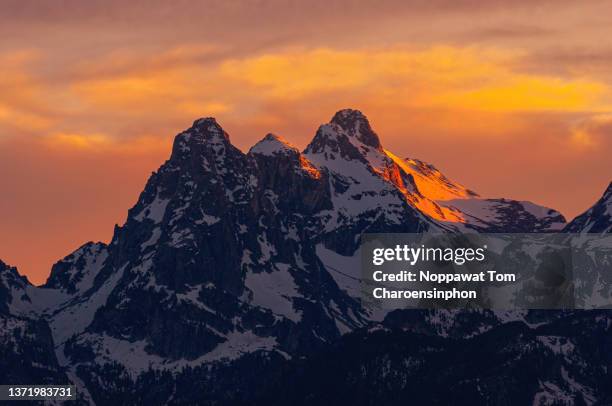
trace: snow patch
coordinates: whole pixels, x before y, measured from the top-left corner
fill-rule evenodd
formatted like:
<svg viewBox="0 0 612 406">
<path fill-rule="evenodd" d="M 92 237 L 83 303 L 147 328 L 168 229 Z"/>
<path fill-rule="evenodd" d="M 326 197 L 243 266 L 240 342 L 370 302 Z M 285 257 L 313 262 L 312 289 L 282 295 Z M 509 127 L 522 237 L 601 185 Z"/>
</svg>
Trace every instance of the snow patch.
<svg viewBox="0 0 612 406">
<path fill-rule="evenodd" d="M 246 274 L 245 285 L 252 293 L 252 298 L 251 303 L 257 306 L 271 310 L 275 314 L 281 315 L 297 323 L 301 320 L 301 312 L 294 309 L 292 299 L 296 297 L 301 297 L 294 279 L 289 270 L 289 265 L 280 263 L 275 265 L 277 269 L 271 272 L 263 272 L 255 273 L 250 271 Z"/>
<path fill-rule="evenodd" d="M 133 218 L 138 221 L 143 221 L 144 219 L 148 219 L 152 220 L 156 223 L 160 223 L 163 218 L 168 204 L 171 199 L 163 199 L 156 195 L 156 198 L 137 215 Z"/>
</svg>

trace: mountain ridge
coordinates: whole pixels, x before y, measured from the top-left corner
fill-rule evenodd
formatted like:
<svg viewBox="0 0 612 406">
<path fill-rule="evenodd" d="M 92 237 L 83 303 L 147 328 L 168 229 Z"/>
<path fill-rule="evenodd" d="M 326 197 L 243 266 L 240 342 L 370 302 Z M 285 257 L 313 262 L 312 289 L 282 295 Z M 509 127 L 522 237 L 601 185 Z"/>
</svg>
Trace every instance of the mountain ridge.
<svg viewBox="0 0 612 406">
<path fill-rule="evenodd" d="M 483 199 L 421 160 L 403 160 L 386 150 L 364 114 L 347 108 L 336 113 L 329 123 L 320 126 L 310 144 L 301 152 L 278 136 L 268 134 L 245 153 L 233 146 L 227 133 L 212 117 L 199 119 L 175 137 L 171 157 L 152 174 L 122 226 L 117 226 L 109 244 L 88 242 L 54 265 L 47 282 L 41 287 L 11 282 L 11 295 L 5 295 L 9 316 L 45 320 L 54 343 L 54 354 L 60 369 L 99 399 L 110 401 L 106 392 L 120 382 L 154 382 L 168 373 L 175 377 L 193 375 L 214 386 L 222 384 L 209 372 L 213 369 L 229 383 L 236 378 L 235 370 L 245 371 L 268 363 L 277 366 L 328 347 L 346 335 L 357 334 L 392 317 L 362 305 L 358 298 L 354 261 L 360 235 L 367 232 L 483 231 L 527 232 L 556 231 L 565 220 L 554 210 L 507 199 Z M 460 313 L 424 312 L 413 315 L 412 326 L 444 336 L 472 336 L 523 316 L 486 315 L 467 317 Z M 0 279 L 13 273 L 3 268 Z M 164 385 L 177 385 L 166 379 Z"/>
</svg>

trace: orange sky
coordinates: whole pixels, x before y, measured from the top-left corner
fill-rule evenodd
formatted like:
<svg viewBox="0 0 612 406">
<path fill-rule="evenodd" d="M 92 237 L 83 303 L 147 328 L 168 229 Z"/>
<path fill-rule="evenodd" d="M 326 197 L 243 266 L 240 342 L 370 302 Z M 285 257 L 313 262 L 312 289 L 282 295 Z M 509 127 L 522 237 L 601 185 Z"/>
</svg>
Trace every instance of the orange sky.
<svg viewBox="0 0 612 406">
<path fill-rule="evenodd" d="M 437 165 L 445 174 L 484 195 L 529 200 L 558 209 L 570 219 L 597 200 L 612 177 L 612 42 L 612 1 L 400 1 L 207 1 L 46 1 L 3 0 L 0 6 L 0 247 L 0 259 L 15 265 L 36 284 L 45 280 L 51 264 L 88 240 L 109 241 L 115 223 L 122 223 L 148 177 L 168 156 L 173 136 L 200 116 L 216 116 L 238 147 L 245 150 L 268 132 L 275 132 L 302 148 L 313 136 L 319 123 L 326 122 L 341 107 L 359 108 L 367 114 L 386 148 L 401 156 L 420 158 Z"/>
</svg>

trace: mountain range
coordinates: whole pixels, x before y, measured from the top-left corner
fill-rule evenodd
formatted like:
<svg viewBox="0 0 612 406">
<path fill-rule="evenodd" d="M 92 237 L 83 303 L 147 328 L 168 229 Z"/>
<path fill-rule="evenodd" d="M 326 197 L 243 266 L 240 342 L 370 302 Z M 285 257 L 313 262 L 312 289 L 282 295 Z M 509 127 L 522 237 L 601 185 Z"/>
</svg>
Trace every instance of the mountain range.
<svg viewBox="0 0 612 406">
<path fill-rule="evenodd" d="M 348 109 L 337 112 L 328 124 L 321 125 L 303 153 L 275 134 L 268 134 L 245 154 L 231 144 L 229 136 L 213 118 L 201 118 L 175 137 L 171 157 L 151 176 L 123 226 L 116 226 L 110 244 L 89 242 L 55 264 L 45 285 L 34 286 L 14 268 L 0 262 L 0 382 L 8 384 L 75 383 L 82 404 L 396 404 L 398 399 L 411 399 L 417 404 L 597 404 L 612 401 L 612 389 L 608 386 L 612 319 L 607 311 L 384 311 L 363 305 L 359 299 L 358 243 L 363 233 L 478 232 L 532 233 L 537 232 L 606 233 L 612 231 L 612 184 L 593 207 L 569 223 L 555 210 L 524 201 L 486 198 L 441 174 L 433 165 L 411 158 L 402 159 L 385 149 L 363 113 Z"/>
</svg>

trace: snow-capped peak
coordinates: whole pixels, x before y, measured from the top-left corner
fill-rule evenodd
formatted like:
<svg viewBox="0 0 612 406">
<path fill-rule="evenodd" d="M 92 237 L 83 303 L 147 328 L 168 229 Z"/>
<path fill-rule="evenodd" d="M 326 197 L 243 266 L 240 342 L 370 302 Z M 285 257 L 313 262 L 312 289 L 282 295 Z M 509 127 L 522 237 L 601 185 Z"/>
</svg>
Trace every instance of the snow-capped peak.
<svg viewBox="0 0 612 406">
<path fill-rule="evenodd" d="M 378 136 L 372 129 L 366 117 L 360 111 L 347 109 L 336 113 L 329 124 L 322 125 L 313 140 L 305 150 L 305 155 L 318 167 L 323 167 L 352 186 L 348 189 L 352 195 L 361 198 L 365 195 L 374 193 L 380 195 L 392 189 L 399 193 L 408 204 L 430 219 L 443 223 L 443 227 L 454 228 L 463 225 L 481 230 L 507 229 L 512 226 L 513 231 L 530 230 L 547 231 L 560 229 L 565 223 L 565 219 L 558 212 L 535 205 L 511 200 L 489 199 L 482 199 L 473 191 L 449 179 L 431 164 L 415 159 L 402 159 L 382 147 Z"/>
<path fill-rule="evenodd" d="M 319 169 L 324 169 L 332 176 L 333 196 L 333 205 L 341 217 L 350 217 L 354 219 L 369 212 L 374 208 L 380 208 L 387 223 L 401 223 L 406 215 L 420 218 L 414 222 L 419 224 L 423 218 L 409 206 L 415 198 L 412 194 L 415 188 L 411 177 L 402 176 L 399 168 L 385 152 L 376 133 L 372 129 L 366 117 L 360 111 L 347 109 L 336 113 L 330 123 L 321 125 L 312 141 L 304 151 L 304 155 Z"/>
<path fill-rule="evenodd" d="M 385 154 L 378 136 L 372 129 L 364 114 L 356 110 L 347 109 L 337 112 L 329 123 L 320 126 L 314 138 L 304 151 L 305 155 L 322 166 L 332 167 L 343 166 L 337 161 L 347 161 L 360 162 L 375 168 L 383 168 L 393 163 Z"/>
<path fill-rule="evenodd" d="M 269 133 L 261 140 L 257 143 L 249 150 L 249 154 L 273 155 L 282 154 L 299 154 L 298 149 L 293 146 L 281 137 L 275 134 Z"/>
<path fill-rule="evenodd" d="M 337 112 L 333 117 L 330 123 L 331 124 L 339 126 L 348 136 L 357 138 L 363 144 L 380 150 L 382 147 L 378 135 L 373 131 L 367 118 L 360 110 L 344 109 Z"/>
</svg>

